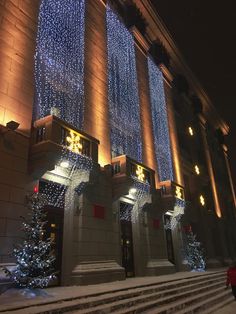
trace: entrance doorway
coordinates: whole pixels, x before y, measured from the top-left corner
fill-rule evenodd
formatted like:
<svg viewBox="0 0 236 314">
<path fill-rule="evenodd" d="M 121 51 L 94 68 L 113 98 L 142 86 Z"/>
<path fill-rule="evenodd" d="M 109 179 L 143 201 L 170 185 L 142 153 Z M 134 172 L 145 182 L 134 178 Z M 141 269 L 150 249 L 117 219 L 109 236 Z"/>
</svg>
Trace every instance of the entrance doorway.
<svg viewBox="0 0 236 314">
<path fill-rule="evenodd" d="M 46 206 L 45 209 L 46 214 L 47 212 L 47 218 L 46 216 L 47 223 L 45 226 L 45 239 L 46 239 L 50 238 L 53 242 L 52 248 L 53 254 L 55 257 L 55 259 L 53 267 L 55 270 L 57 278 L 53 283 L 53 285 L 60 285 L 61 277 L 62 254 L 63 233 L 63 229 L 64 211 L 63 209 L 50 206 Z"/>
<path fill-rule="evenodd" d="M 45 233 L 44 237 L 46 239 L 50 238 L 53 242 L 52 249 L 55 259 L 53 267 L 56 273 L 57 279 L 51 283 L 54 285 L 60 285 L 61 281 L 62 252 L 63 238 L 64 213 L 64 204 L 65 190 L 66 190 L 64 186 L 55 182 L 44 180 L 40 180 L 39 185 L 39 193 L 46 198 L 47 204 L 44 208 L 47 215 L 46 218 Z"/>
<path fill-rule="evenodd" d="M 167 250 L 168 260 L 173 264 L 175 264 L 174 250 L 173 245 L 172 233 L 171 229 L 165 229 L 166 240 L 167 244 Z M 164 225 L 168 225 L 170 224 L 171 216 L 169 215 L 164 215 Z"/>
<path fill-rule="evenodd" d="M 124 267 L 126 275 L 126 277 L 134 277 L 135 274 L 134 269 L 134 261 L 133 246 L 132 225 L 132 209 L 133 205 L 124 202 L 120 202 L 120 221 L 121 239 L 122 261 L 122 267 Z"/>
</svg>

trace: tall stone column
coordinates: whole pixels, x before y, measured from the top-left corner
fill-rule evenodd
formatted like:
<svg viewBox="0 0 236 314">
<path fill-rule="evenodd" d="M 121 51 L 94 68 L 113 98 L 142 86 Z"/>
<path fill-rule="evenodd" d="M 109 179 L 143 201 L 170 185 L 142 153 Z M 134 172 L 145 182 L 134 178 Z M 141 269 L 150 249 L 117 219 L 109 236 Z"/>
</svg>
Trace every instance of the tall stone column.
<svg viewBox="0 0 236 314">
<path fill-rule="evenodd" d="M 223 153 L 224 151 L 225 162 L 227 170 L 229 180 L 232 194 L 234 205 L 236 209 L 236 200 L 234 186 L 232 178 L 231 171 L 228 158 L 227 149 L 226 145 L 223 145 Z M 236 216 L 236 211 L 235 214 Z"/>
<path fill-rule="evenodd" d="M 148 48 L 143 42 L 143 50 L 136 46 L 136 57 L 137 71 L 139 92 L 140 106 L 141 123 L 142 131 L 143 155 L 143 163 L 147 166 L 155 171 L 155 176 L 156 186 L 158 183 L 158 171 L 156 159 L 155 155 L 154 140 L 150 103 L 149 81 L 148 72 L 147 57 L 144 50 Z"/>
<path fill-rule="evenodd" d="M 228 253 L 223 239 L 225 238 L 224 236 L 223 223 L 218 219 L 222 218 L 222 214 L 219 197 L 217 189 L 216 181 L 215 180 L 214 171 L 212 163 L 210 151 L 208 146 L 205 128 L 205 124 L 206 122 L 204 118 L 205 117 L 200 116 L 200 126 L 202 138 L 206 159 L 207 166 L 211 184 L 212 193 L 217 220 L 218 220 L 216 224 L 214 223 L 220 233 L 219 239 L 220 243 L 219 244 L 222 255 L 226 258 L 228 258 Z M 214 265 L 218 263 L 215 258 L 211 258 L 208 262 L 209 265 L 214 264 Z M 207 245 L 209 246 L 208 250 L 212 252 L 214 250 L 211 243 L 207 240 Z"/>
<path fill-rule="evenodd" d="M 212 163 L 209 149 L 206 136 L 205 129 L 205 122 L 206 122 L 203 117 L 200 117 L 200 125 L 202 137 L 204 148 L 206 159 L 208 171 L 210 178 L 211 185 L 214 203 L 216 214 L 220 219 L 222 215 L 217 190 Z"/>
<path fill-rule="evenodd" d="M 169 129 L 170 140 L 174 174 L 174 180 L 178 185 L 184 186 L 183 174 L 181 167 L 181 158 L 178 139 L 173 103 L 172 94 L 171 87 L 172 89 L 171 83 L 173 79 L 172 75 L 164 65 L 161 65 L 160 68 L 162 71 L 164 79 L 164 85 L 166 101 Z M 186 269 L 186 265 L 185 267 L 182 254 L 183 248 L 183 243 L 181 225 L 179 222 L 174 230 L 172 230 L 172 235 L 173 243 L 175 258 L 176 266 L 177 270 L 181 271 Z"/>
<path fill-rule="evenodd" d="M 162 71 L 164 79 L 164 86 L 165 90 L 166 102 L 168 117 L 169 131 L 171 147 L 172 158 L 173 162 L 174 174 L 174 181 L 182 186 L 184 186 L 183 174 L 182 172 L 181 165 L 181 160 L 179 146 L 177 132 L 175 118 L 173 103 L 172 96 L 171 85 L 171 81 L 173 80 L 172 76 L 168 70 L 162 65 L 160 68 Z"/>
<path fill-rule="evenodd" d="M 0 263 L 5 265 L 15 261 L 11 254 L 14 246 L 22 237 L 20 216 L 26 217 L 28 210 L 25 203 L 25 196 L 32 191 L 35 183 L 33 179 L 28 174 L 29 137 L 31 129 L 32 111 L 34 95 L 34 57 L 37 27 L 39 4 L 39 0 L 32 1 L 28 0 L 22 1 L 5 0 L 0 2 L 0 69 L 1 73 L 0 78 L 0 184 Z M 13 120 L 20 124 L 16 131 L 9 132 L 4 127 L 6 123 Z M 0 277 L 4 276 L 0 269 Z"/>
<path fill-rule="evenodd" d="M 110 136 L 109 122 L 108 93 L 107 68 L 106 17 L 106 6 L 99 0 L 92 1 L 86 1 L 85 24 L 85 105 L 84 130 L 90 135 L 100 140 L 99 153 L 99 162 L 101 166 L 111 163 Z"/>
<path fill-rule="evenodd" d="M 34 95 L 34 59 L 37 25 L 39 5 L 39 0 L 32 1 L 28 0 L 22 1 L 13 1 L 7 0 L 0 2 L 0 25 L 1 35 L 0 58 L 0 67 L 1 71 L 0 82 L 0 124 L 5 124 L 12 120 L 20 123 L 18 130 L 25 135 L 29 135 L 31 128 L 32 111 Z"/>
</svg>

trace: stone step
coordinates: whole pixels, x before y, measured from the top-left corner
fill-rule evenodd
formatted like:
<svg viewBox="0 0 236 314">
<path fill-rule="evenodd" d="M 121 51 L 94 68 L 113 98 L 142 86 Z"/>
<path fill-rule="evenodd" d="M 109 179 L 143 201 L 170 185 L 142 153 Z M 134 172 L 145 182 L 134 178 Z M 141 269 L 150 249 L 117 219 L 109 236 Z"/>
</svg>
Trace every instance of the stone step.
<svg viewBox="0 0 236 314">
<path fill-rule="evenodd" d="M 196 286 L 199 288 L 203 287 L 211 282 L 221 285 L 224 283 L 224 276 L 220 275 L 217 276 L 212 276 L 205 278 L 194 278 L 194 281 L 188 281 L 180 282 L 172 284 L 166 283 L 162 285 L 156 285 L 151 287 L 140 288 L 136 288 L 130 289 L 126 291 L 118 292 L 113 292 L 112 295 L 108 294 L 108 295 L 104 294 L 100 296 L 93 298 L 87 298 L 86 300 L 82 300 L 82 302 L 78 302 L 73 301 L 69 304 L 68 302 L 61 307 L 62 309 L 65 305 L 67 309 L 68 308 L 75 309 L 80 309 L 80 313 L 83 309 L 94 308 L 98 308 L 98 311 L 101 311 L 105 305 L 110 304 L 115 301 L 118 301 L 117 305 L 122 305 L 128 302 L 131 297 L 134 301 L 134 298 L 140 299 L 146 298 L 150 298 L 154 294 L 156 299 L 157 297 L 162 298 L 166 295 L 171 295 L 176 293 L 176 289 L 183 291 L 184 290 L 188 291 L 190 286 L 192 288 Z M 157 291 L 161 290 L 161 292 Z M 130 306 L 130 304 L 127 305 Z"/>
<path fill-rule="evenodd" d="M 210 284 L 204 287 L 201 286 L 193 289 L 193 285 L 191 290 L 187 287 L 186 291 L 180 293 L 176 294 L 176 289 L 171 289 L 164 293 L 162 292 L 157 292 L 151 293 L 147 295 L 141 295 L 127 299 L 123 299 L 109 304 L 99 305 L 89 309 L 74 311 L 71 313 L 89 314 L 112 313 L 131 313 L 130 310 L 131 307 L 137 308 L 137 307 L 141 302 L 141 308 L 143 304 L 154 300 L 156 305 L 156 306 L 168 303 L 173 302 L 177 299 L 196 294 L 205 290 L 208 291 L 208 289 L 215 289 L 222 286 L 222 282 L 218 282 L 216 283 Z"/>
<path fill-rule="evenodd" d="M 181 314 L 200 313 L 212 313 L 214 310 L 214 308 L 218 309 L 220 307 L 220 303 L 226 304 L 230 302 L 232 302 L 232 295 L 228 291 L 224 291 L 220 293 L 219 293 L 208 299 L 193 305 L 186 307 L 179 311 L 173 313 L 176 314 Z"/>
<path fill-rule="evenodd" d="M 51 313 L 61 313 L 75 310 L 76 309 L 80 310 L 91 309 L 96 306 L 102 306 L 105 304 L 111 303 L 115 301 L 120 301 L 121 303 L 128 302 L 130 298 L 139 297 L 141 296 L 147 299 L 147 295 L 153 293 L 159 295 L 159 298 L 169 294 L 169 295 L 173 294 L 177 291 L 188 291 L 190 287 L 193 289 L 193 287 L 198 288 L 204 287 L 210 283 L 224 285 L 225 277 L 225 271 L 219 271 L 209 274 L 204 274 L 163 282 L 139 285 L 138 287 L 132 286 L 121 289 L 115 289 L 111 291 L 95 293 L 89 295 L 72 298 L 66 298 L 60 302 L 56 301 L 47 302 L 33 306 L 23 307 L 24 314 L 41 313 L 48 313 L 49 308 Z M 15 309 L 11 307 L 11 312 Z M 17 313 L 17 307 L 14 312 Z"/>
<path fill-rule="evenodd" d="M 219 300 L 209 307 L 209 308 L 202 311 L 201 310 L 201 314 L 213 314 L 218 310 L 219 310 L 224 307 L 232 303 L 236 304 L 235 303 L 234 297 L 233 297 L 231 293 L 230 295 L 226 296 L 225 298 L 221 299 L 220 303 Z"/>
<path fill-rule="evenodd" d="M 143 305 L 143 307 L 137 308 L 135 309 L 135 313 L 156 314 L 177 314 L 203 313 L 204 307 L 208 307 L 214 305 L 220 301 L 220 302 L 226 298 L 230 298 L 227 290 L 222 292 L 222 287 L 215 289 L 205 292 L 204 292 L 191 297 L 185 298 L 181 300 L 181 299 L 175 302 L 158 307 L 155 302 Z M 134 310 L 130 308 L 129 311 L 123 312 L 119 312 L 123 314 L 134 313 Z M 115 312 L 114 314 L 119 314 Z M 149 306 L 149 311 L 148 309 Z"/>
<path fill-rule="evenodd" d="M 179 293 L 174 296 L 174 298 L 165 297 L 160 300 L 157 299 L 153 301 L 152 300 L 145 302 L 142 304 L 138 304 L 136 303 L 135 305 L 125 309 L 122 309 L 118 311 L 111 312 L 111 313 L 118 314 L 141 313 L 149 313 L 149 312 L 154 314 L 161 313 L 176 313 L 179 306 L 183 307 L 186 302 L 189 302 L 189 300 L 194 300 L 198 302 L 200 297 L 204 296 L 205 294 L 209 294 L 208 290 L 211 289 L 216 292 L 219 288 L 218 285 L 216 286 L 208 286 L 204 288 L 206 289 L 197 290 L 193 290 L 188 293 Z M 203 293 L 204 290 L 204 295 Z"/>
</svg>

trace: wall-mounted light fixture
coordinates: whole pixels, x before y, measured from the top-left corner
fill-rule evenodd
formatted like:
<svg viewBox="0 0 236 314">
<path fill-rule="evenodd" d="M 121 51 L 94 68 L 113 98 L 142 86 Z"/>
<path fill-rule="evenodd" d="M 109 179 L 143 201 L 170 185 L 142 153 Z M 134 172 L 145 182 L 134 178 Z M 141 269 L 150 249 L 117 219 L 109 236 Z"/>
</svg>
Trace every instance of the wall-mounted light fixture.
<svg viewBox="0 0 236 314">
<path fill-rule="evenodd" d="M 192 127 L 188 127 L 188 132 L 192 137 L 194 134 L 194 132 Z"/>
<path fill-rule="evenodd" d="M 194 166 L 195 172 L 197 175 L 200 175 L 200 170 L 198 166 L 199 165 L 196 165 Z"/>
<path fill-rule="evenodd" d="M 199 200 L 200 200 L 200 204 L 203 206 L 205 206 L 205 199 L 203 195 L 200 195 Z"/>
</svg>

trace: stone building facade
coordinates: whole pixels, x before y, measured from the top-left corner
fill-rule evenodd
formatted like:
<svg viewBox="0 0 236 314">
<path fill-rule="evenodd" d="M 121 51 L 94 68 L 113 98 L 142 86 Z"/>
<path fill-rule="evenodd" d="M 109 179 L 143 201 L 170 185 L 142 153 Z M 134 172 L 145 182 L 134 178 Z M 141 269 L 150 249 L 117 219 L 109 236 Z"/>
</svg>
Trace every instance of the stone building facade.
<svg viewBox="0 0 236 314">
<path fill-rule="evenodd" d="M 10 255 L 14 244 L 21 240 L 20 217 L 27 215 L 26 196 L 34 191 L 44 194 L 49 203 L 45 208 L 48 214 L 47 234 L 55 240 L 56 267 L 60 274 L 56 284 L 65 285 L 94 283 L 124 279 L 133 276 L 159 275 L 187 269 L 183 254 L 186 230 L 191 228 L 203 245 L 208 267 L 227 265 L 236 256 L 235 209 L 235 197 L 224 139 L 230 129 L 217 113 L 210 100 L 184 61 L 167 30 L 148 1 L 67 0 L 66 5 L 63 0 L 0 0 L 0 72 L 0 264 L 14 268 L 14 260 Z"/>
</svg>

